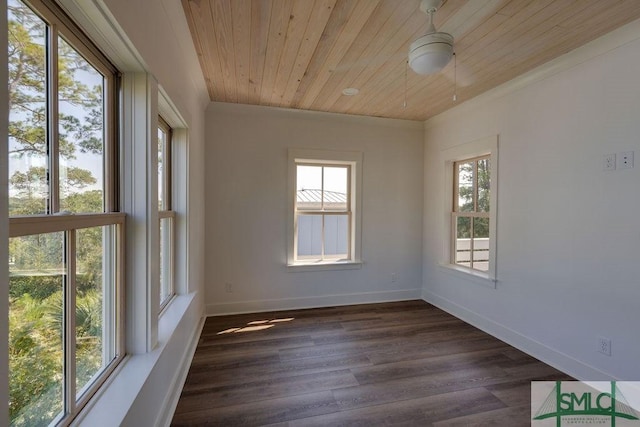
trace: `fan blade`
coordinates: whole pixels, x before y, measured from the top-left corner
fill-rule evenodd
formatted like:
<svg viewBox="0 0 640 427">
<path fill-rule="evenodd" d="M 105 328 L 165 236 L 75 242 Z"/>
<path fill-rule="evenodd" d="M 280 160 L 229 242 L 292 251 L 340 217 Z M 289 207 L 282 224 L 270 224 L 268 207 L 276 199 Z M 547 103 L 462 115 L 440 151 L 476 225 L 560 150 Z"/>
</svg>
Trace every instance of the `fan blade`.
<svg viewBox="0 0 640 427">
<path fill-rule="evenodd" d="M 477 25 L 496 13 L 499 8 L 503 5 L 504 0 L 474 0 L 468 2 L 456 12 L 454 16 L 437 29 L 442 32 L 446 32 L 454 36 L 454 47 L 455 45 L 455 39 L 460 37 L 476 27 Z"/>
<path fill-rule="evenodd" d="M 371 57 L 361 58 L 355 61 L 350 62 L 346 63 L 340 63 L 330 71 L 334 73 L 346 72 L 358 67 L 364 68 L 372 66 L 379 66 L 389 61 L 394 61 L 406 57 L 406 52 L 398 52 L 391 55 L 376 55 Z"/>
<path fill-rule="evenodd" d="M 466 87 L 472 85 L 476 79 L 472 71 L 467 67 L 462 64 L 459 57 L 457 60 L 457 65 L 454 64 L 455 58 L 441 71 L 441 74 L 453 83 L 455 83 L 459 87 Z"/>
<path fill-rule="evenodd" d="M 451 34 L 454 38 L 454 51 L 456 44 L 456 39 L 463 37 L 468 32 L 475 28 L 479 23 L 484 21 L 488 17 L 493 15 L 503 4 L 503 0 L 474 0 L 467 3 L 450 19 L 445 22 L 439 30 Z M 454 69 L 453 61 L 441 72 L 446 78 L 453 82 L 455 81 L 459 87 L 466 87 L 472 85 L 476 79 L 472 71 L 464 65 L 464 58 L 457 57 L 457 70 Z"/>
</svg>

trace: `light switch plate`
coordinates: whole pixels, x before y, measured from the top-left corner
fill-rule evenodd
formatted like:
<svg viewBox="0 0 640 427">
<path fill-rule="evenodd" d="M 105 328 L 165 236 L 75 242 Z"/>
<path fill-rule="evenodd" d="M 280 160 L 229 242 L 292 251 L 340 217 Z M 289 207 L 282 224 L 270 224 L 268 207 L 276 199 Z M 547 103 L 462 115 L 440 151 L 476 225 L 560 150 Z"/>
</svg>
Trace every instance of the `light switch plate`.
<svg viewBox="0 0 640 427">
<path fill-rule="evenodd" d="M 618 169 L 622 169 L 633 168 L 634 166 L 634 152 L 632 151 L 627 151 L 629 152 L 624 152 L 618 153 L 617 157 L 617 161 L 616 168 Z"/>
</svg>

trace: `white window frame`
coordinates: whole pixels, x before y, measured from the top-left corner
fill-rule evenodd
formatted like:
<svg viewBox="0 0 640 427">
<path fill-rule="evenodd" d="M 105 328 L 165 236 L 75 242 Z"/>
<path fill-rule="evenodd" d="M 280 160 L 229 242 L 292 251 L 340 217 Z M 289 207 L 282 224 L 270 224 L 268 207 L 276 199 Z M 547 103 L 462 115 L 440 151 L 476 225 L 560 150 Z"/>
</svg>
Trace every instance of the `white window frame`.
<svg viewBox="0 0 640 427">
<path fill-rule="evenodd" d="M 490 219 L 491 213 L 478 210 L 478 178 L 477 174 L 478 168 L 478 163 L 483 160 L 489 160 L 489 164 L 491 168 L 490 155 L 483 155 L 483 156 L 465 159 L 454 162 L 453 172 L 454 176 L 454 190 L 452 200 L 451 229 L 452 233 L 451 244 L 451 264 L 462 265 L 456 260 L 458 248 L 457 227 L 457 220 L 460 218 L 469 218 L 471 235 L 469 239 L 469 268 L 476 271 L 485 271 L 473 266 L 477 262 L 475 259 L 475 242 L 477 238 L 473 237 L 474 232 L 474 223 L 476 218 L 485 218 Z M 469 163 L 473 163 L 474 167 L 472 176 L 473 194 L 473 200 L 474 208 L 470 211 L 461 211 L 459 206 L 460 190 L 460 185 L 459 181 L 460 173 L 460 165 Z"/>
<path fill-rule="evenodd" d="M 66 243 L 65 250 L 67 280 L 64 293 L 63 355 L 64 359 L 63 398 L 63 410 L 51 424 L 68 426 L 125 358 L 124 291 L 125 214 L 119 211 L 117 142 L 118 71 L 103 54 L 65 13 L 54 4 L 40 0 L 22 0 L 49 26 L 49 52 L 55 52 L 58 35 L 62 37 L 98 71 L 105 77 L 106 83 L 104 117 L 105 128 L 104 167 L 104 212 L 70 214 L 60 212 L 59 177 L 59 154 L 57 136 L 57 77 L 57 54 L 49 53 L 47 59 L 50 63 L 48 70 L 48 101 L 47 124 L 50 134 L 49 149 L 49 194 L 47 214 L 9 217 L 9 237 L 13 238 L 39 234 L 64 233 Z M 104 281 L 115 285 L 113 292 L 104 292 L 103 310 L 107 311 L 103 326 L 103 353 L 115 355 L 82 389 L 77 390 L 75 362 L 76 352 L 75 315 L 68 315 L 76 312 L 75 287 L 76 232 L 81 229 L 113 225 L 115 233 L 104 233 L 104 268 L 109 267 L 114 269 L 103 271 Z"/>
<path fill-rule="evenodd" d="M 287 207 L 288 211 L 287 222 L 287 266 L 289 271 L 333 270 L 358 268 L 362 265 L 361 246 L 362 223 L 361 219 L 362 209 L 362 171 L 363 153 L 357 152 L 290 148 L 288 152 L 288 164 Z M 297 165 L 340 166 L 349 166 L 348 173 L 349 196 L 347 212 L 350 216 L 349 231 L 350 229 L 348 255 L 347 259 L 333 259 L 329 258 L 308 260 L 297 260 L 296 254 L 297 248 L 297 236 L 296 227 L 297 219 L 296 208 L 297 186 Z"/>
<path fill-rule="evenodd" d="M 176 294 L 175 289 L 174 267 L 175 263 L 175 229 L 176 215 L 173 209 L 173 131 L 170 125 L 160 115 L 158 118 L 158 128 L 162 130 L 166 136 L 165 143 L 163 150 L 163 163 L 162 180 L 161 184 L 163 191 L 163 206 L 159 206 L 158 219 L 158 229 L 160 233 L 159 240 L 159 247 L 162 254 L 161 258 L 160 271 L 162 272 L 159 286 L 161 291 L 166 286 L 166 294 L 163 299 L 160 291 L 160 311 L 162 312 Z M 168 230 L 161 231 L 161 224 L 164 219 L 168 225 Z"/>
<path fill-rule="evenodd" d="M 443 235 L 442 240 L 442 251 L 440 266 L 445 268 L 449 271 L 462 274 L 463 277 L 477 279 L 481 283 L 490 287 L 495 288 L 497 280 L 497 223 L 498 213 L 497 209 L 498 203 L 498 136 L 494 135 L 463 144 L 441 151 L 441 159 L 443 167 L 443 173 L 445 187 L 444 192 L 442 224 Z M 490 163 L 490 180 L 491 184 L 490 193 L 489 234 L 489 266 L 486 272 L 466 267 L 455 263 L 455 227 L 453 221 L 454 198 L 457 193 L 456 189 L 455 168 L 456 163 L 468 160 L 473 160 L 480 157 L 489 157 Z"/>
<path fill-rule="evenodd" d="M 195 148 L 191 146 L 191 129 L 178 108 L 152 74 L 133 44 L 126 36 L 103 1 L 88 2 L 84 0 L 56 0 L 67 13 L 84 31 L 121 72 L 121 94 L 118 129 L 120 140 L 119 148 L 120 176 L 120 211 L 126 213 L 124 276 L 126 282 L 123 309 L 126 320 L 124 327 L 126 357 L 73 421 L 73 425 L 98 425 L 109 419 L 112 425 L 124 422 L 136 398 L 148 385 L 147 377 L 153 376 L 158 363 L 175 340 L 180 328 L 197 308 L 195 302 L 200 289 L 200 273 L 188 260 L 193 256 L 200 260 L 201 253 L 188 238 L 194 234 L 189 225 L 201 219 L 199 211 L 188 209 L 193 203 L 189 189 L 190 178 L 201 174 L 199 160 L 190 169 L 190 154 L 192 149 L 202 150 L 200 138 L 194 138 Z M 158 234 L 156 226 L 158 220 L 157 179 L 154 163 L 158 115 L 162 115 L 173 130 L 173 209 L 176 213 L 175 226 L 175 269 L 174 274 L 176 295 L 163 311 L 159 313 L 158 262 L 157 250 Z M 169 419 L 177 401 L 163 405 L 162 412 L 152 416 L 157 420 Z M 0 169 L 7 162 L 6 151 L 0 153 Z M 0 227 L 0 237 L 8 233 L 8 229 Z M 6 199 L 0 198 L 0 207 L 7 207 Z M 186 376 L 186 371 L 181 369 L 175 375 Z M 4 272 L 7 278 L 6 269 L 0 263 L 0 273 Z M 176 396 L 173 388 L 164 394 Z M 0 183 L 8 183 L 0 175 Z M 5 253 L 0 244 L 0 254 Z M 179 387 L 179 381 L 172 385 Z"/>
</svg>

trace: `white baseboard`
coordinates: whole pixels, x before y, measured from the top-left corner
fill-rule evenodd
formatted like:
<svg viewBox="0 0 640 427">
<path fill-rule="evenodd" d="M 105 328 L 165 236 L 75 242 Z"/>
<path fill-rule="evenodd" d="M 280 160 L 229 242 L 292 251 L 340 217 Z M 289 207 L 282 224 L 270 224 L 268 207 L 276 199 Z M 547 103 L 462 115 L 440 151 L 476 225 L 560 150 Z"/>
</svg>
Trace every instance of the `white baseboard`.
<svg viewBox="0 0 640 427">
<path fill-rule="evenodd" d="M 371 303 L 398 301 L 417 299 L 421 299 L 421 289 L 409 289 L 404 290 L 373 292 L 354 294 L 334 295 L 300 298 L 294 298 L 267 300 L 259 300 L 234 302 L 214 304 L 206 304 L 206 316 L 216 316 L 233 314 L 250 313 L 285 310 L 311 308 L 336 306 Z"/>
<path fill-rule="evenodd" d="M 182 356 L 179 365 L 179 369 L 176 370 L 171 382 L 168 393 L 162 405 L 163 408 L 158 417 L 155 425 L 162 425 L 169 427 L 171 423 L 181 395 L 191 364 L 194 355 L 199 341 L 206 317 L 202 317 L 197 327 L 195 328 Z"/>
<path fill-rule="evenodd" d="M 619 380 L 610 375 L 593 367 L 530 338 L 506 326 L 496 322 L 431 292 L 423 290 L 423 299 L 427 302 L 478 328 L 487 333 L 532 356 L 557 369 L 579 380 L 586 381 L 602 381 Z"/>
</svg>

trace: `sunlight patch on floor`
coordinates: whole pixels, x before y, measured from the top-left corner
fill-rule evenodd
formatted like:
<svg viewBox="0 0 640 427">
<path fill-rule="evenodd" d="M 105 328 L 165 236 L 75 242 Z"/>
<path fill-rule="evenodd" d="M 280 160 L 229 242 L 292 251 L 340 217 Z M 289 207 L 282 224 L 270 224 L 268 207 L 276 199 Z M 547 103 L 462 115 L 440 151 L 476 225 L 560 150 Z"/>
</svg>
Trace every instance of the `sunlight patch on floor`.
<svg viewBox="0 0 640 427">
<path fill-rule="evenodd" d="M 272 328 L 275 324 L 280 323 L 293 321 L 296 318 L 275 318 L 277 319 L 265 320 L 259 320 L 248 322 L 247 326 L 239 328 L 231 328 L 218 332 L 217 335 L 221 335 L 233 333 L 248 332 L 253 332 Z"/>
</svg>

